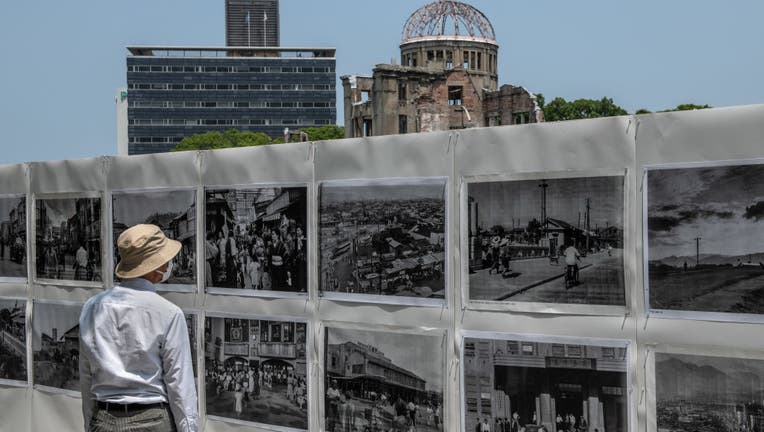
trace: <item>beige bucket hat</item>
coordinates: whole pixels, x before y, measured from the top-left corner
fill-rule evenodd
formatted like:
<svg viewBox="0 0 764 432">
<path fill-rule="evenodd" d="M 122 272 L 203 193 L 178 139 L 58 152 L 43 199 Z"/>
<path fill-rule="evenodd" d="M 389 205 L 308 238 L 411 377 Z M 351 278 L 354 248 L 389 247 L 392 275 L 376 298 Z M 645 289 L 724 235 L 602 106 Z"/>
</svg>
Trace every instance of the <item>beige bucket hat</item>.
<svg viewBox="0 0 764 432">
<path fill-rule="evenodd" d="M 116 267 L 115 273 L 119 278 L 126 279 L 136 278 L 147 274 L 157 269 L 174 258 L 181 249 L 181 242 L 167 238 L 158 226 L 149 224 L 139 224 L 129 228 L 120 235 L 117 241 L 120 257 L 120 261 Z"/>
</svg>

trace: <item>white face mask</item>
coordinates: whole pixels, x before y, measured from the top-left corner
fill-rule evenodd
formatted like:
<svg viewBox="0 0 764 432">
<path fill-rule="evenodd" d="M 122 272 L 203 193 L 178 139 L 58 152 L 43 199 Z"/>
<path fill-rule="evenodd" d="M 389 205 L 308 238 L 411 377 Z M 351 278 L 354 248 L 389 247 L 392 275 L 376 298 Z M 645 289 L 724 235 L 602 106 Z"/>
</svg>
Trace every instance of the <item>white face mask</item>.
<svg viewBox="0 0 764 432">
<path fill-rule="evenodd" d="M 173 267 L 173 261 L 169 261 L 168 264 L 167 269 L 162 273 L 162 277 L 160 281 L 157 283 L 164 283 L 168 281 L 171 275 Z"/>
</svg>

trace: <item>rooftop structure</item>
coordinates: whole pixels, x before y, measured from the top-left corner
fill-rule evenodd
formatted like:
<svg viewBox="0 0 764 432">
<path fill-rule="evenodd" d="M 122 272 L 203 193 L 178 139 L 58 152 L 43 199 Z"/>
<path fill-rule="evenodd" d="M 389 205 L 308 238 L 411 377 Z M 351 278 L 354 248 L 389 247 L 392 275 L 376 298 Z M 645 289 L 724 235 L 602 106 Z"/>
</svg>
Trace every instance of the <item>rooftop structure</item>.
<svg viewBox="0 0 764 432">
<path fill-rule="evenodd" d="M 225 0 L 226 34 L 226 46 L 262 46 L 279 47 L 280 41 L 279 0 Z"/>
</svg>

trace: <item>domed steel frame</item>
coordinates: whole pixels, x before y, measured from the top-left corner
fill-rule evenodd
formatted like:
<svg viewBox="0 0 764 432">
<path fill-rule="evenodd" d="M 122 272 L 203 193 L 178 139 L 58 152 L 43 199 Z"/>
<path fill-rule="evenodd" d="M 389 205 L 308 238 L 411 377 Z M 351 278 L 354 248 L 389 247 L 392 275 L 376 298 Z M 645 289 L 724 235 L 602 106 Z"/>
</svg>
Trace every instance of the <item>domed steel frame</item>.
<svg viewBox="0 0 764 432">
<path fill-rule="evenodd" d="M 448 0 L 439 0 L 428 4 L 415 11 L 408 19 L 403 29 L 402 44 L 425 38 L 432 38 L 447 37 L 476 39 L 495 43 L 496 39 L 493 27 L 487 18 L 482 12 L 470 5 L 458 1 Z"/>
</svg>

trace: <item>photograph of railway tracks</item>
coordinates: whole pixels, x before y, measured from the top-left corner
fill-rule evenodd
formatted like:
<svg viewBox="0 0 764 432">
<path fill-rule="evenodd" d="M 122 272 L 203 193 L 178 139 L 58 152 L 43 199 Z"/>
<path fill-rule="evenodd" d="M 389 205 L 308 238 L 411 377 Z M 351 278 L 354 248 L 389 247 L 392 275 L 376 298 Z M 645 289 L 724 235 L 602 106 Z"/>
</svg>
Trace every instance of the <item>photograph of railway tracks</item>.
<svg viewBox="0 0 764 432">
<path fill-rule="evenodd" d="M 650 309 L 749 314 L 764 314 L 764 182 L 764 164 L 751 164 L 655 169 L 647 170 L 646 259 Z"/>
</svg>

